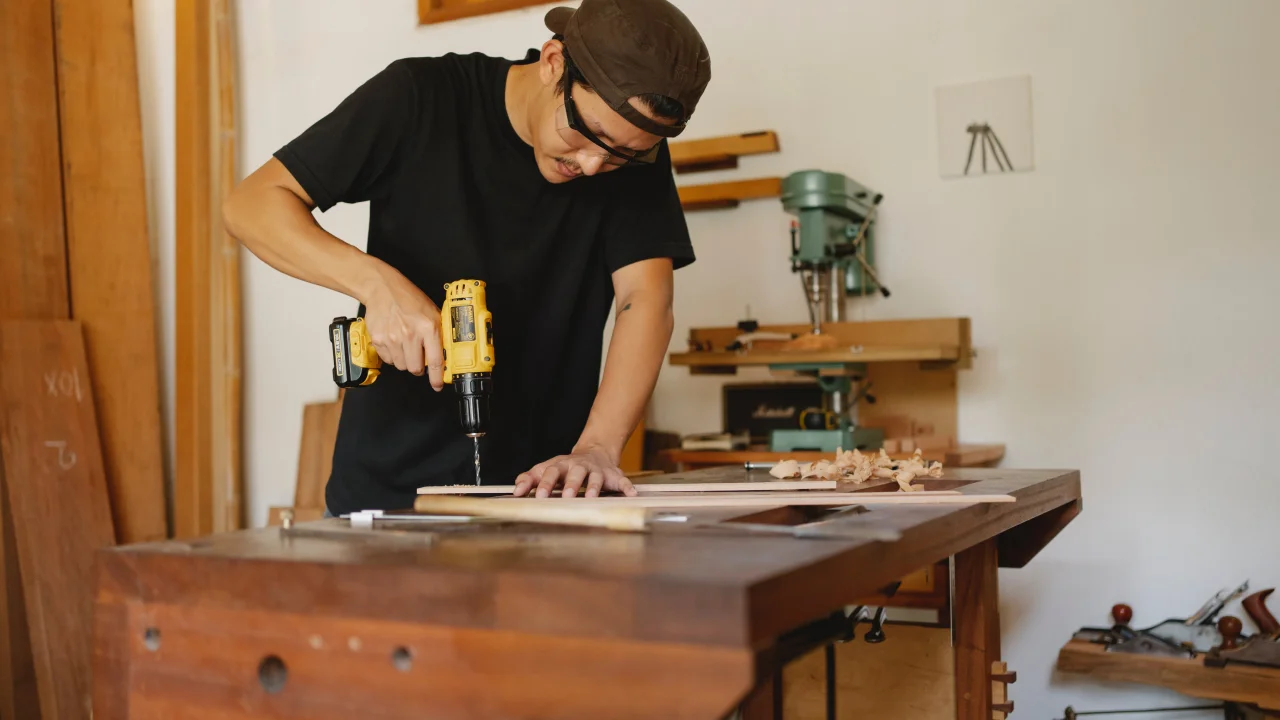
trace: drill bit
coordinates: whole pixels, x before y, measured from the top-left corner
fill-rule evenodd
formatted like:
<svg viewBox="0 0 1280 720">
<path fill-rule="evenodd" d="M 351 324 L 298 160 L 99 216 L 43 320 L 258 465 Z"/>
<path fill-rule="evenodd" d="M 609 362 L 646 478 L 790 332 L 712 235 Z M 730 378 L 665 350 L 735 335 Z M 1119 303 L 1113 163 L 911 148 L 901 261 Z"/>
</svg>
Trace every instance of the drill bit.
<svg viewBox="0 0 1280 720">
<path fill-rule="evenodd" d="M 478 437 L 473 437 L 474 445 L 474 459 L 476 483 L 478 487 L 481 483 L 480 459 L 479 448 L 479 442 Z"/>
</svg>

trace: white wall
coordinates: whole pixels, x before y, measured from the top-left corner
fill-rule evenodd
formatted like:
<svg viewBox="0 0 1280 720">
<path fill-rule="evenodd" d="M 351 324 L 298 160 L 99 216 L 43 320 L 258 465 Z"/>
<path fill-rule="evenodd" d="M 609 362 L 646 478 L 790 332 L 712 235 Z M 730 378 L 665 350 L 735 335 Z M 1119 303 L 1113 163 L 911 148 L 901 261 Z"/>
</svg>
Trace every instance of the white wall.
<svg viewBox="0 0 1280 720">
<path fill-rule="evenodd" d="M 1280 48 L 1273 41 L 1280 5 L 1266 0 L 1042 0 L 794 0 L 681 0 L 711 46 L 715 76 L 689 136 L 698 137 L 770 128 L 780 132 L 782 153 L 747 160 L 735 177 L 780 174 L 811 167 L 843 172 L 885 194 L 878 261 L 893 298 L 857 306 L 855 318 L 971 316 L 979 360 L 962 379 L 961 440 L 1007 442 L 1006 467 L 1078 467 L 1083 473 L 1086 512 L 1026 569 L 1001 572 L 1005 655 L 1020 677 L 1012 692 L 1021 718 L 1058 718 L 1067 703 L 1081 709 L 1189 702 L 1170 694 L 1076 682 L 1051 674 L 1057 648 L 1081 624 L 1104 624 L 1113 602 L 1133 603 L 1139 625 L 1188 614 L 1219 588 L 1250 578 L 1255 589 L 1280 583 L 1271 549 L 1279 538 L 1273 516 L 1280 494 L 1265 454 L 1278 427 L 1268 411 L 1278 405 L 1277 245 L 1272 238 L 1274 195 L 1280 187 Z M 543 41 L 542 7 L 419 29 L 412 0 L 341 2 L 334 0 L 240 2 L 243 168 L 246 173 L 395 57 L 477 50 L 514 58 Z M 264 523 L 267 506 L 292 498 L 302 404 L 334 396 L 322 332 L 332 316 L 353 311 L 354 302 L 287 278 L 251 258 L 246 264 L 246 468 L 252 521 Z M 748 303 L 761 321 L 801 321 L 805 306 L 786 262 L 786 217 L 775 200 L 689 217 L 700 261 L 678 275 L 677 328 L 672 348 L 681 349 L 688 326 L 732 324 Z M 934 94 L 938 86 L 1016 74 L 1032 76 L 1037 170 L 1017 176 L 945 181 L 938 178 Z M 718 381 L 668 367 L 655 394 L 650 426 L 683 432 L 717 429 Z M 319 218 L 326 228 L 363 247 L 366 209 L 344 206 Z M 169 144 L 171 120 L 155 120 L 148 139 Z M 167 186 L 172 171 L 154 164 L 153 188 Z M 147 0 L 139 14 L 167 12 L 157 0 Z M 141 24 L 163 33 L 166 20 Z M 167 225 L 171 209 L 152 216 Z M 1246 542 L 1240 527 L 1261 536 Z M 724 271 L 746 258 L 745 270 Z"/>
</svg>

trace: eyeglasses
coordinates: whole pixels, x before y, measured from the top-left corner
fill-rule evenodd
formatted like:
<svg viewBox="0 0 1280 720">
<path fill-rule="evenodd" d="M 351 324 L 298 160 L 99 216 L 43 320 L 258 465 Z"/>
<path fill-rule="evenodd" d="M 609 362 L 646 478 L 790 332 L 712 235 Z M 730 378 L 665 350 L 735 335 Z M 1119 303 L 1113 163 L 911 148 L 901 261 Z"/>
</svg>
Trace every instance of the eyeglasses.
<svg viewBox="0 0 1280 720">
<path fill-rule="evenodd" d="M 638 152 L 622 150 L 609 146 L 587 128 L 581 117 L 572 96 L 572 83 L 564 94 L 564 103 L 557 113 L 557 129 L 563 139 L 572 146 L 582 149 L 582 139 L 586 140 L 602 149 L 603 153 L 587 149 L 583 151 L 597 157 L 602 157 L 605 164 L 620 167 L 634 165 L 650 165 L 656 160 L 660 147 L 660 143 L 647 150 Z"/>
</svg>

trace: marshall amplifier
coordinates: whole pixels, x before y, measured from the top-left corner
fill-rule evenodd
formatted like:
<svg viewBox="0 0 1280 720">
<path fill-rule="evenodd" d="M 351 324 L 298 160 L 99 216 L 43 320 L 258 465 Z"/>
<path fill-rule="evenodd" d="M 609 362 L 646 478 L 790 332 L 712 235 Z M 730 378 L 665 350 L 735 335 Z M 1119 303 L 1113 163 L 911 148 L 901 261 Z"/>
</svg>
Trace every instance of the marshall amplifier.
<svg viewBox="0 0 1280 720">
<path fill-rule="evenodd" d="M 824 394 L 816 383 L 761 383 L 757 384 L 726 384 L 723 389 L 723 431 L 731 434 L 748 433 L 752 445 L 768 444 L 773 429 L 800 429 L 799 419 L 801 412 L 807 408 L 823 408 Z"/>
</svg>

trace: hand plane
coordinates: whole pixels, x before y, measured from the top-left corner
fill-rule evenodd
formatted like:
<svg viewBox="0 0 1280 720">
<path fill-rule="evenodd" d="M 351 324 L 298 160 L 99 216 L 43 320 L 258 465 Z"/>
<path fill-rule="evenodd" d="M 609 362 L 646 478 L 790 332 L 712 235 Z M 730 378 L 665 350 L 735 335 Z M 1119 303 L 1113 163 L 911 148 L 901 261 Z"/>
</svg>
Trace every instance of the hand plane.
<svg viewBox="0 0 1280 720">
<path fill-rule="evenodd" d="M 1075 635 L 1077 639 L 1106 644 L 1111 651 L 1150 654 L 1170 654 L 1187 657 L 1208 652 L 1222 643 L 1223 639 L 1219 629 L 1213 625 L 1214 620 L 1228 602 L 1248 590 L 1248 580 L 1234 590 L 1225 588 L 1204 603 L 1197 612 L 1187 619 L 1168 619 L 1148 628 L 1136 631 L 1128 626 L 1132 616 L 1132 609 L 1126 605 L 1116 605 L 1112 611 L 1116 625 L 1109 629 L 1085 628 Z"/>
<path fill-rule="evenodd" d="M 1105 652 L 1126 653 L 1190 658 L 1194 656 L 1194 650 L 1181 644 L 1159 636 L 1153 635 L 1144 630 L 1134 630 L 1128 625 L 1132 618 L 1132 608 L 1124 604 L 1118 604 L 1112 607 L 1113 626 L 1109 628 L 1083 628 L 1072 635 L 1072 639 L 1105 645 Z"/>
<path fill-rule="evenodd" d="M 1224 639 L 1222 645 L 1214 649 L 1204 657 L 1204 663 L 1206 667 L 1222 668 L 1229 664 L 1242 664 L 1274 668 L 1280 668 L 1280 643 L 1275 636 L 1260 634 L 1252 637 L 1242 643 L 1238 640 L 1242 624 L 1239 619 L 1226 615 L 1218 624 Z"/>
</svg>

